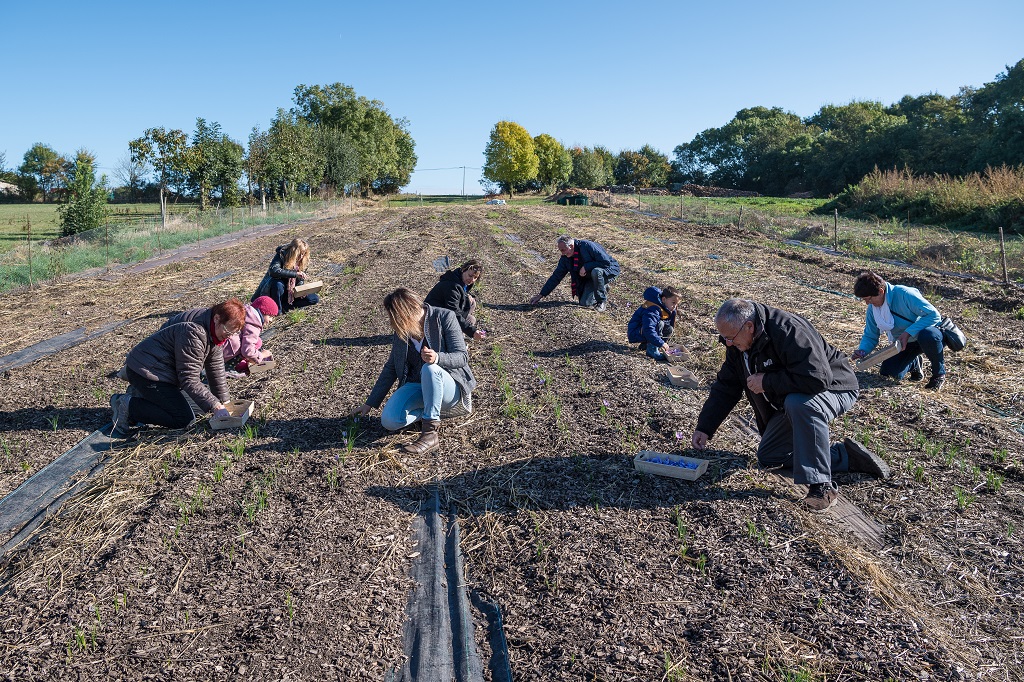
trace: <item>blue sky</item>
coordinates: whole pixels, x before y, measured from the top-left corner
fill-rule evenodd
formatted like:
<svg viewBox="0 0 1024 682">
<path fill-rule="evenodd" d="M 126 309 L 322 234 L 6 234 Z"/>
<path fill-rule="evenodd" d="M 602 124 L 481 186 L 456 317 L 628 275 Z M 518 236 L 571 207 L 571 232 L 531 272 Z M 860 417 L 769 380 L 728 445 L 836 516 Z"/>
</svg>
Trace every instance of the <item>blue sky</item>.
<svg viewBox="0 0 1024 682">
<path fill-rule="evenodd" d="M 108 175 L 127 152 L 127 142 L 154 125 L 193 131 L 196 116 L 219 122 L 226 133 L 243 143 L 254 125 L 265 130 L 278 107 L 289 108 L 295 85 L 343 82 L 367 98 L 382 100 L 393 116 L 408 118 L 419 161 L 409 192 L 461 193 L 463 170 L 426 171 L 466 165 L 466 191 L 476 193 L 488 134 L 497 120 L 515 120 L 533 135 L 548 133 L 568 145 L 603 145 L 614 151 L 651 144 L 670 156 L 673 148 L 706 128 L 724 125 L 741 107 L 777 106 L 806 117 L 824 104 L 871 98 L 889 104 L 906 94 L 955 94 L 962 85 L 980 86 L 1024 57 L 1024 1 L 910 2 L 649 2 L 637 5 L 619 2 L 419 3 L 273 2 L 75 3 L 59 0 L 42 4 L 8 3 L 0 12 L 0 34 L 6 58 L 0 74 L 0 147 L 13 167 L 34 142 L 45 142 L 67 155 L 82 147 L 92 150 Z"/>
</svg>

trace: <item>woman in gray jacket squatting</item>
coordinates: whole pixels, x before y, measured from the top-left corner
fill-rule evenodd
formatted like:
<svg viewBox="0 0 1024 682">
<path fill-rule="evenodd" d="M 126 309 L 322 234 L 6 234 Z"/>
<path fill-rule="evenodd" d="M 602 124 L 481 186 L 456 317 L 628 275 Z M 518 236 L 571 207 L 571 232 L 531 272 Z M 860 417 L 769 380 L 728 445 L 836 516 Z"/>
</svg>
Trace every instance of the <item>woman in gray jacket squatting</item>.
<svg viewBox="0 0 1024 682">
<path fill-rule="evenodd" d="M 454 312 L 426 305 L 418 295 L 406 288 L 398 288 L 384 299 L 383 305 L 389 317 L 394 333 L 390 354 L 366 402 L 348 414 L 364 416 L 372 409 L 380 406 L 388 392 L 397 380 L 399 386 L 381 410 L 381 423 L 385 429 L 393 431 L 403 428 L 421 419 L 421 435 L 402 449 L 409 454 L 425 454 L 437 448 L 440 419 L 467 415 L 472 411 L 471 392 L 477 385 L 469 366 L 469 358 L 462 329 Z"/>
</svg>

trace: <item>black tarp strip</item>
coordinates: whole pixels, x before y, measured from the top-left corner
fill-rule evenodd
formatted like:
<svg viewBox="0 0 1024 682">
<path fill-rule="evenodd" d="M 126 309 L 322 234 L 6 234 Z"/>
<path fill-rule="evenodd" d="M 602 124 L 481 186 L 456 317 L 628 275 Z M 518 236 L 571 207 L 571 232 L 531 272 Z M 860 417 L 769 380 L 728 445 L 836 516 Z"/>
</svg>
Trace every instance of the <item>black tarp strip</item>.
<svg viewBox="0 0 1024 682">
<path fill-rule="evenodd" d="M 409 682 L 483 682 L 482 668 L 475 646 L 472 617 L 464 584 L 458 526 L 454 519 L 446 532 L 439 511 L 438 494 L 436 488 L 429 499 L 425 501 L 413 525 L 418 555 L 412 566 L 411 575 L 415 583 L 409 597 L 404 635 L 405 662 L 399 679 Z"/>
<path fill-rule="evenodd" d="M 132 320 L 118 320 L 99 327 L 90 332 L 84 327 L 50 338 L 11 354 L 0 357 L 0 372 L 26 365 L 36 360 L 56 353 L 105 334 L 129 323 Z"/>
<path fill-rule="evenodd" d="M 103 469 L 105 453 L 112 448 L 114 442 L 109 436 L 111 424 L 107 424 L 82 440 L 72 448 L 47 465 L 0 501 L 0 541 L 14 533 L 0 548 L 0 558 L 22 543 L 36 528 L 53 515 L 65 500 L 83 491 L 89 480 Z"/>
</svg>

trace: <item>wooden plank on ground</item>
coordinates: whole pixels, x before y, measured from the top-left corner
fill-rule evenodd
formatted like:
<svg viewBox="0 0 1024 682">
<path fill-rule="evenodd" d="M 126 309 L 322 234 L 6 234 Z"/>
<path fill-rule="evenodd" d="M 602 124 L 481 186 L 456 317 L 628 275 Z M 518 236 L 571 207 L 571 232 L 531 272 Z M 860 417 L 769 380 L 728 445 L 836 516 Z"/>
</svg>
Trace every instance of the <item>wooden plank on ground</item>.
<svg viewBox="0 0 1024 682">
<path fill-rule="evenodd" d="M 841 523 L 851 532 L 862 541 L 866 547 L 875 550 L 882 549 L 885 545 L 885 527 L 866 514 L 842 495 L 841 490 L 837 503 L 831 508 L 826 513 Z M 774 468 L 766 470 L 777 476 L 795 490 L 802 499 L 808 492 L 808 486 L 794 483 L 792 470 L 788 469 Z M 759 437 L 758 431 L 738 415 L 732 414 L 729 422 L 741 433 L 755 437 Z"/>
</svg>

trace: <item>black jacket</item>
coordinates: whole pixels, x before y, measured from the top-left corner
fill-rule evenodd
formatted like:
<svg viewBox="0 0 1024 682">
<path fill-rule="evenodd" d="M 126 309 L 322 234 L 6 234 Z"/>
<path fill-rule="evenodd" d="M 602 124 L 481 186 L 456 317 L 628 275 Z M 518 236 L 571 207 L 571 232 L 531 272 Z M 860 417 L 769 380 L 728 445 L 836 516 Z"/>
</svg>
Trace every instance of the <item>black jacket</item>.
<svg viewBox="0 0 1024 682">
<path fill-rule="evenodd" d="M 441 275 L 437 284 L 430 290 L 425 299 L 425 303 L 435 307 L 448 309 L 454 312 L 457 318 L 459 325 L 467 337 L 472 337 L 476 332 L 476 327 L 466 322 L 470 312 L 470 292 L 472 285 L 464 288 L 461 268 L 457 268 Z"/>
<path fill-rule="evenodd" d="M 619 263 L 604 250 L 598 243 L 585 240 L 574 240 L 574 248 L 579 251 L 581 264 L 589 274 L 595 268 L 603 268 L 609 276 L 618 276 L 620 272 Z M 554 290 L 568 273 L 576 284 L 577 297 L 581 295 L 583 289 L 579 285 L 580 276 L 577 269 L 573 269 L 573 261 L 571 257 L 561 256 L 555 270 L 541 289 L 540 296 L 547 296 Z"/>
<path fill-rule="evenodd" d="M 727 347 L 725 360 L 698 418 L 696 430 L 712 436 L 745 393 L 754 410 L 759 431 L 763 434 L 770 418 L 783 409 L 786 396 L 792 393 L 815 395 L 824 391 L 853 391 L 859 388 L 858 381 L 846 355 L 829 344 L 807 320 L 795 314 L 755 303 L 756 313 L 754 343 L 748 352 L 750 368 L 748 373 L 744 359 L 744 353 L 731 346 Z M 763 372 L 764 395 L 753 394 L 746 387 L 747 376 Z"/>
<path fill-rule="evenodd" d="M 264 277 L 257 288 L 251 299 L 252 301 L 261 296 L 269 296 L 271 283 L 276 279 L 285 281 L 292 278 L 296 278 L 296 284 L 301 284 L 305 281 L 298 276 L 298 271 L 287 269 L 283 267 L 284 257 L 284 253 L 288 246 L 287 244 L 277 247 L 275 255 Z"/>
</svg>

